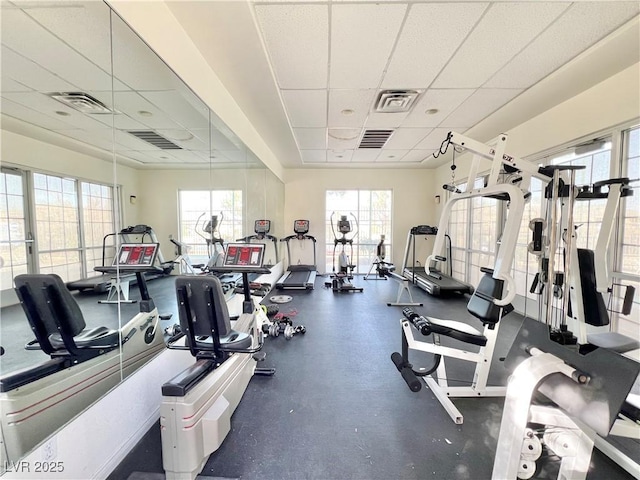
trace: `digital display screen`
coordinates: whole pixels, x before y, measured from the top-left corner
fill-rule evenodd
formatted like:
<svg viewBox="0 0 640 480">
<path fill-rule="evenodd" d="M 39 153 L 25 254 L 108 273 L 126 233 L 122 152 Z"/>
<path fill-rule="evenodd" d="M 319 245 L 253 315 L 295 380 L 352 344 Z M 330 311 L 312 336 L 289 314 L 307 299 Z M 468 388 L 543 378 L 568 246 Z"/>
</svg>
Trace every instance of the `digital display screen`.
<svg viewBox="0 0 640 480">
<path fill-rule="evenodd" d="M 228 244 L 224 261 L 224 266 L 229 267 L 252 267 L 261 268 L 263 263 L 264 254 L 265 248 L 265 244 Z"/>
<path fill-rule="evenodd" d="M 294 232 L 300 234 L 306 234 L 309 230 L 309 220 L 295 220 L 294 223 Z"/>
<path fill-rule="evenodd" d="M 158 244 L 142 243 L 140 244 L 121 244 L 114 260 L 113 265 L 126 266 L 152 266 L 156 257 L 158 246 Z"/>
</svg>

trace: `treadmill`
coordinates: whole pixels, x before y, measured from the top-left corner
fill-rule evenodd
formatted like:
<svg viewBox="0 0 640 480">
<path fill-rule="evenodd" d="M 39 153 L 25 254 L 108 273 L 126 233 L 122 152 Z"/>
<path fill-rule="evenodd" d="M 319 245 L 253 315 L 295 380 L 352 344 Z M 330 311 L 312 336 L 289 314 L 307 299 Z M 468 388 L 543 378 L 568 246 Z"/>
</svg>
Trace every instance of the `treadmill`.
<svg viewBox="0 0 640 480">
<path fill-rule="evenodd" d="M 403 276 L 428 293 L 435 296 L 440 296 L 446 294 L 472 294 L 474 289 L 471 285 L 457 280 L 451 276 L 436 269 L 431 268 L 428 275 L 423 266 L 416 266 L 416 256 L 415 237 L 425 235 L 437 235 L 438 228 L 425 225 L 419 225 L 412 228 L 408 234 L 402 271 Z M 450 237 L 446 235 L 449 240 L 449 257 L 451 257 L 451 250 Z M 410 266 L 408 263 L 409 255 L 412 251 L 412 261 Z M 448 261 L 443 257 L 437 258 L 442 261 Z"/>
<path fill-rule="evenodd" d="M 116 242 L 109 244 L 109 240 L 118 235 L 120 244 L 146 243 L 155 244 L 160 244 L 152 227 L 142 224 L 133 226 L 129 226 L 115 233 L 109 233 L 103 237 L 102 254 L 102 266 L 108 266 L 109 259 L 107 252 L 110 247 L 115 250 Z M 103 272 L 101 275 L 93 276 L 73 281 L 67 282 L 66 285 L 69 290 L 77 290 L 81 292 L 90 291 L 93 293 L 105 293 L 109 291 L 112 275 Z M 165 261 L 159 248 L 153 265 L 160 268 L 148 269 L 145 273 L 145 280 L 151 280 L 165 276 L 170 274 L 176 264 L 172 261 Z M 95 272 L 101 270 L 94 268 Z"/>
<path fill-rule="evenodd" d="M 294 234 L 280 240 L 286 242 L 287 248 L 288 261 L 289 265 L 287 270 L 281 278 L 276 282 L 276 289 L 290 289 L 309 290 L 314 288 L 317 267 L 316 266 L 316 238 L 308 234 L 309 228 L 309 220 L 294 220 Z M 296 239 L 300 241 L 311 240 L 313 244 L 313 265 L 303 264 L 293 264 L 291 255 L 290 240 Z"/>
<path fill-rule="evenodd" d="M 269 268 L 279 262 L 278 245 L 277 246 L 278 239 L 274 236 L 269 234 L 271 227 L 271 220 L 260 219 L 254 221 L 254 234 L 235 240 L 247 243 L 251 243 L 252 240 L 257 240 L 262 242 L 260 243 L 267 243 L 264 239 L 270 240 L 273 244 L 275 255 L 275 262 L 273 263 L 268 261 L 263 265 L 268 268 Z"/>
</svg>

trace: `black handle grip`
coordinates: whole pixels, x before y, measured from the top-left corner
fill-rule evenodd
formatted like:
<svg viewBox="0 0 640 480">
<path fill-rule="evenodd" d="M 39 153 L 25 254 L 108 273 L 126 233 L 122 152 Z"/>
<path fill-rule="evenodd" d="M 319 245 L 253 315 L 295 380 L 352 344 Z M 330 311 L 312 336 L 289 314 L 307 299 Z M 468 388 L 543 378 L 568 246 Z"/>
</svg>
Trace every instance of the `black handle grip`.
<svg viewBox="0 0 640 480">
<path fill-rule="evenodd" d="M 416 329 L 426 336 L 430 335 L 432 331 L 430 321 L 424 317 L 419 315 L 408 308 L 404 308 L 403 311 L 404 316 L 413 324 Z"/>
</svg>

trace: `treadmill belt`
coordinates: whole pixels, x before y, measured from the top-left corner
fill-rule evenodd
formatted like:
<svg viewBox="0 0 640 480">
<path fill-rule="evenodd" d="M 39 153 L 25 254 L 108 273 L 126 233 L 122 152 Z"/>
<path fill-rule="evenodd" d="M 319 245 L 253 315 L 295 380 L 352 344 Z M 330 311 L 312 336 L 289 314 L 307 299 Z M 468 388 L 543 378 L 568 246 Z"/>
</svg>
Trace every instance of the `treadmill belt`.
<svg viewBox="0 0 640 480">
<path fill-rule="evenodd" d="M 284 281 L 285 285 L 289 285 L 298 284 L 302 285 L 306 284 L 309 277 L 309 271 L 291 271 L 285 282 Z"/>
</svg>

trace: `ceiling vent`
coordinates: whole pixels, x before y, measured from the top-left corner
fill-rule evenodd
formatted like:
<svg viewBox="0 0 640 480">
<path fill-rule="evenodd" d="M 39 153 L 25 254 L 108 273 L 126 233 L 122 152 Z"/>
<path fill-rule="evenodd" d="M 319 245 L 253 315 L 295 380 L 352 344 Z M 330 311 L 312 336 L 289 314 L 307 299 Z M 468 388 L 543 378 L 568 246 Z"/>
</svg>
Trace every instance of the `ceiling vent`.
<svg viewBox="0 0 640 480">
<path fill-rule="evenodd" d="M 166 138 L 151 130 L 129 130 L 128 133 L 158 148 L 165 150 L 177 150 L 182 148 Z"/>
<path fill-rule="evenodd" d="M 394 131 L 395 130 L 366 130 L 359 144 L 358 148 L 362 148 L 381 149 L 386 143 Z"/>
<path fill-rule="evenodd" d="M 50 93 L 49 96 L 54 99 L 76 110 L 86 114 L 106 114 L 115 113 L 99 100 L 86 93 L 80 92 L 57 92 L 55 93 Z"/>
<path fill-rule="evenodd" d="M 375 111 L 383 113 L 395 113 L 408 112 L 415 103 L 417 99 L 422 92 L 418 90 L 384 90 L 379 93 L 375 106 Z"/>
</svg>

